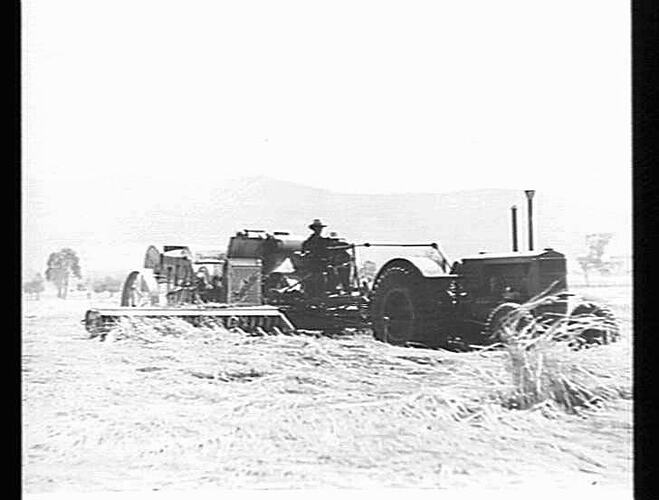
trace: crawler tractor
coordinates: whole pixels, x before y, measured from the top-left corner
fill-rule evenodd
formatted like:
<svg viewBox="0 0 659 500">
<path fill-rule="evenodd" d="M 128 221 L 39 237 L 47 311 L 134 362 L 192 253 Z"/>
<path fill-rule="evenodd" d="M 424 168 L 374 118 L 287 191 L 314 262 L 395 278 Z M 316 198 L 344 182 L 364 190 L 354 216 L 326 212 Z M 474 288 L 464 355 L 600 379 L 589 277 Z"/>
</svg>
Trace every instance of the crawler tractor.
<svg viewBox="0 0 659 500">
<path fill-rule="evenodd" d="M 288 233 L 242 230 L 231 237 L 226 251 L 203 255 L 193 253 L 187 246 L 165 246 L 162 251 L 153 246 L 147 249 L 143 267 L 129 274 L 124 284 L 120 307 L 88 310 L 84 320 L 87 329 L 96 336 L 122 317 L 182 317 L 196 324 L 213 320 L 224 326 L 258 334 L 317 331 L 329 334 L 350 330 L 370 329 L 377 340 L 393 344 L 431 347 L 460 348 L 497 341 L 499 323 L 510 313 L 520 309 L 523 303 L 542 293 L 549 293 L 555 299 L 541 310 L 527 313 L 554 316 L 588 313 L 605 317 L 601 329 L 589 332 L 588 341 L 606 343 L 617 339 L 617 328 L 613 317 L 606 307 L 586 302 L 567 292 L 565 255 L 552 249 L 516 251 L 516 222 L 514 217 L 514 251 L 500 254 L 484 253 L 465 257 L 451 264 L 438 244 L 354 244 L 337 237 L 323 238 L 326 250 L 321 260 L 303 250 L 303 240 Z M 380 267 L 371 287 L 359 277 L 356 255 L 362 248 L 381 247 L 425 247 L 424 255 L 393 258 Z"/>
</svg>

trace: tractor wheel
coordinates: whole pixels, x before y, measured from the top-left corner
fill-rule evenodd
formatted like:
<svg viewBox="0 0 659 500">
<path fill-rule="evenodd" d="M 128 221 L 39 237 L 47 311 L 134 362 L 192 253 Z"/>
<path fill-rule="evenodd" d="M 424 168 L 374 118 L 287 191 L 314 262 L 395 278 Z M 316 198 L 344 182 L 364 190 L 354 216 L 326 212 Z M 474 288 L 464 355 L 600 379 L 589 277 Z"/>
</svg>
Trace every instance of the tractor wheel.
<svg viewBox="0 0 659 500">
<path fill-rule="evenodd" d="M 507 302 L 499 305 L 492 310 L 489 314 L 482 332 L 486 344 L 491 344 L 501 342 L 506 342 L 511 336 L 519 332 L 533 321 L 533 316 L 518 303 Z"/>
<path fill-rule="evenodd" d="M 396 345 L 405 345 L 409 343 L 420 343 L 426 346 L 434 342 L 432 336 L 438 326 L 437 309 L 432 302 L 432 294 L 423 276 L 415 269 L 402 265 L 392 265 L 381 272 L 373 286 L 370 304 L 370 315 L 372 322 L 374 337 L 381 341 Z"/>
<path fill-rule="evenodd" d="M 617 341 L 619 338 L 619 328 L 616 320 L 609 307 L 591 302 L 583 302 L 575 307 L 571 314 L 572 318 L 576 319 L 580 322 L 584 321 L 584 329 L 579 334 L 579 340 L 582 345 L 607 344 Z"/>
<path fill-rule="evenodd" d="M 143 307 L 157 304 L 158 297 L 157 294 L 157 285 L 152 274 L 148 272 L 152 270 L 145 270 L 141 271 L 134 271 L 129 274 L 124 283 L 121 300 L 121 306 L 128 307 Z"/>
</svg>

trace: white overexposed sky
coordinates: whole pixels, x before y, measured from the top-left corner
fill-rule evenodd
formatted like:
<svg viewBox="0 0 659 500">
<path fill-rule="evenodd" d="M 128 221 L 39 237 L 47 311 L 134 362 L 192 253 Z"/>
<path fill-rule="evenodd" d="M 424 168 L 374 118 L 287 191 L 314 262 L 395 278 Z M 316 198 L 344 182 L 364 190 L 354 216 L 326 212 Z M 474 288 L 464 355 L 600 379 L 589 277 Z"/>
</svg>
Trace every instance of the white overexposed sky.
<svg viewBox="0 0 659 500">
<path fill-rule="evenodd" d="M 420 1 L 416 0 L 239 0 L 28 0 L 23 3 L 23 232 L 25 264 L 38 267 L 58 245 L 73 245 L 89 261 L 118 262 L 120 249 L 101 231 L 117 218 L 115 207 L 138 213 L 154 197 L 158 204 L 175 203 L 171 195 L 158 199 L 159 186 L 174 194 L 180 184 L 219 186 L 227 179 L 243 176 L 265 176 L 335 191 L 356 193 L 437 192 L 486 188 L 536 189 L 543 193 L 578 192 L 587 200 L 614 200 L 631 211 L 631 159 L 630 8 L 621 0 L 556 0 L 548 3 L 523 0 Z M 82 229 L 100 232 L 78 242 Z M 106 193 L 126 193 L 118 199 Z"/>
<path fill-rule="evenodd" d="M 240 175 L 262 175 L 345 192 L 443 191 L 486 187 L 591 189 L 629 196 L 631 187 L 630 11 L 628 2 L 609 0 L 556 0 L 548 3 L 523 0 L 420 1 L 200 0 L 30 0 L 23 3 L 24 83 L 24 174 L 30 178 L 71 180 L 72 186 L 99 185 L 110 176 L 140 183 L 151 177 L 207 177 L 211 183 Z"/>
</svg>

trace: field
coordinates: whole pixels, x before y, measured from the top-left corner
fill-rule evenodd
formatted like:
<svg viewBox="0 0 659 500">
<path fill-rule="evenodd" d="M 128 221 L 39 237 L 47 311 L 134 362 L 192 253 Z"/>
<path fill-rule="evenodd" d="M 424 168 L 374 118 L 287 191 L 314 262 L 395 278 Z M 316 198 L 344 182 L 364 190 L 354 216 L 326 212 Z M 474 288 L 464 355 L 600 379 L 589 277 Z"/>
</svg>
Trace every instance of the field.
<svg viewBox="0 0 659 500">
<path fill-rule="evenodd" d="M 520 411 L 503 403 L 514 389 L 509 354 L 505 351 L 456 353 L 396 347 L 378 343 L 365 334 L 328 339 L 309 336 L 248 336 L 211 329 L 195 329 L 176 320 L 162 326 L 117 329 L 103 342 L 90 338 L 80 322 L 89 303 L 82 299 L 59 300 L 46 298 L 23 301 L 23 485 L 25 493 L 158 490 L 167 491 L 206 488 L 369 488 L 373 487 L 444 488 L 586 487 L 632 492 L 632 336 L 630 287 L 581 287 L 573 291 L 608 303 L 621 322 L 622 338 L 615 344 L 566 354 L 565 362 L 588 373 L 592 389 L 608 395 L 597 403 L 570 413 L 551 400 Z"/>
</svg>

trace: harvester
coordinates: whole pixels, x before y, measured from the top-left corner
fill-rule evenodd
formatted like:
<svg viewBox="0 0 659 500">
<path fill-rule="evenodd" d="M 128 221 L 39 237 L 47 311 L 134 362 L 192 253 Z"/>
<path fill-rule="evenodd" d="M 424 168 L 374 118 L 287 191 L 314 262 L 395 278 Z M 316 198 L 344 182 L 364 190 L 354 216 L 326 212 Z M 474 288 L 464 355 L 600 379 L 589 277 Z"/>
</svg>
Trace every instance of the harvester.
<svg viewBox="0 0 659 500">
<path fill-rule="evenodd" d="M 460 348 L 497 342 L 498 328 L 504 318 L 520 310 L 527 301 L 542 294 L 553 297 L 549 305 L 525 313 L 556 318 L 589 314 L 603 318 L 599 329 L 588 331 L 588 342 L 607 343 L 616 340 L 618 334 L 616 322 L 608 308 L 579 298 L 567 291 L 566 255 L 549 248 L 534 251 L 532 236 L 532 192 L 527 192 L 529 207 L 529 251 L 518 251 L 516 210 L 513 206 L 513 252 L 484 253 L 468 256 L 451 263 L 438 243 L 350 243 L 334 235 L 322 237 L 323 251 L 321 255 L 305 250 L 304 239 L 287 233 L 245 229 L 231 237 L 226 251 L 194 253 L 186 246 L 165 246 L 161 251 L 153 245 L 147 249 L 142 268 L 130 273 L 124 283 L 120 307 L 89 309 L 83 321 L 91 335 L 102 335 L 121 318 L 156 318 L 179 317 L 198 325 L 213 321 L 229 329 L 236 329 L 255 334 L 290 334 L 310 331 L 331 334 L 353 330 L 371 330 L 376 339 L 396 345 L 450 348 Z M 378 247 L 424 249 L 423 254 L 392 258 L 379 267 L 371 286 L 358 273 L 357 251 Z"/>
</svg>

